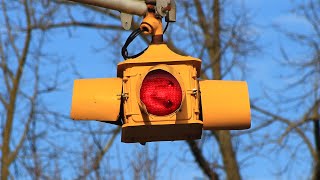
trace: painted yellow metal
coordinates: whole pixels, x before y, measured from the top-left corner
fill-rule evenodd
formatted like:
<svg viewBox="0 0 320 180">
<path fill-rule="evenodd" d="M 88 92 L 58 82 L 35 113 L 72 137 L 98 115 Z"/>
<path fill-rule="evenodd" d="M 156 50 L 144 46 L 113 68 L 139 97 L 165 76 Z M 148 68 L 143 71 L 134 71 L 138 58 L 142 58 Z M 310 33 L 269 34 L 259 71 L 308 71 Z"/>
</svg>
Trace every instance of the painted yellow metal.
<svg viewBox="0 0 320 180">
<path fill-rule="evenodd" d="M 122 130 L 122 142 L 139 142 L 160 141 L 164 141 L 186 139 L 200 139 L 202 131 L 202 121 L 200 120 L 199 101 L 199 97 L 197 93 L 194 93 L 194 89 L 198 89 L 198 85 L 195 68 L 191 63 L 179 62 L 179 61 L 171 64 L 170 66 L 166 64 L 154 65 L 153 63 L 149 64 L 137 65 L 127 68 L 123 73 L 124 84 L 123 87 L 123 92 L 129 96 L 123 102 L 124 116 Z M 141 104 L 139 96 L 141 84 L 145 76 L 154 69 L 161 69 L 172 73 L 178 80 L 183 91 L 184 97 L 179 110 L 169 115 L 163 116 L 159 116 L 148 114 Z"/>
<path fill-rule="evenodd" d="M 124 123 L 132 123 L 136 125 L 153 124 L 164 124 L 172 122 L 171 124 L 182 123 L 187 123 L 191 119 L 199 120 L 199 111 L 195 111 L 192 107 L 198 106 L 199 98 L 197 94 L 193 94 L 193 90 L 198 88 L 197 78 L 194 76 L 195 72 L 195 68 L 189 64 L 178 64 L 170 65 L 170 66 L 163 64 L 153 66 L 153 65 L 134 66 L 125 70 L 124 75 L 123 93 L 127 95 L 127 97 L 124 101 Z M 183 96 L 184 97 L 182 102 L 181 107 L 177 112 L 169 115 L 163 116 L 157 116 L 150 114 L 146 114 L 145 110 L 141 104 L 140 96 L 140 92 L 141 84 L 145 76 L 151 71 L 157 69 L 161 69 L 172 73 L 176 78 L 179 82 L 182 90 Z"/>
<path fill-rule="evenodd" d="M 219 129 L 245 129 L 250 128 L 251 124 L 250 111 L 250 103 L 249 99 L 248 88 L 246 82 L 240 81 L 232 81 L 210 80 L 204 80 L 199 82 L 200 84 L 201 99 L 202 109 L 202 113 L 204 129 L 210 130 Z"/>
<path fill-rule="evenodd" d="M 137 65 L 137 66 L 141 66 L 149 64 L 149 65 L 166 64 L 170 65 L 171 64 L 192 64 L 196 69 L 196 77 L 200 77 L 201 64 L 201 60 L 200 59 L 189 56 L 183 56 L 176 53 L 169 49 L 167 45 L 165 44 L 153 44 L 148 47 L 148 48 L 144 53 L 137 58 L 132 59 L 128 59 L 125 61 L 119 63 L 117 69 L 117 76 L 119 77 L 123 77 L 123 73 L 126 68 L 131 67 Z"/>
<path fill-rule="evenodd" d="M 147 12 L 146 15 L 143 20 L 140 26 L 140 29 L 144 31 L 143 32 L 144 34 L 161 35 L 163 34 L 162 25 L 161 19 L 155 17 L 155 13 L 153 12 Z"/>
<path fill-rule="evenodd" d="M 79 79 L 74 81 L 74 86 L 73 91 L 71 111 L 71 118 L 75 120 L 88 120 L 111 121 L 117 121 L 119 116 L 121 99 L 122 87 L 122 78 L 100 78 L 98 79 Z"/>
<path fill-rule="evenodd" d="M 142 55 L 136 58 L 127 60 L 119 63 L 117 69 L 117 74 L 118 78 L 96 79 L 81 79 L 75 81 L 74 86 L 71 115 L 73 119 L 106 121 L 113 124 L 119 119 L 120 106 L 123 106 L 122 123 L 122 142 L 140 142 L 182 140 L 201 139 L 202 129 L 214 130 L 217 129 L 244 129 L 249 128 L 251 124 L 250 117 L 250 104 L 247 84 L 245 82 L 235 81 L 206 80 L 198 81 L 200 74 L 201 60 L 193 57 L 180 55 L 173 52 L 164 44 L 155 44 L 150 46 Z M 177 79 L 183 92 L 183 96 L 181 105 L 177 111 L 165 116 L 159 116 L 148 114 L 140 99 L 140 92 L 141 84 L 143 80 L 149 72 L 159 69 L 170 73 Z"/>
<path fill-rule="evenodd" d="M 129 59 L 118 64 L 118 77 L 123 78 L 123 93 L 126 97 L 123 101 L 123 109 L 124 115 L 122 129 L 122 142 L 138 142 L 161 141 L 189 139 L 201 139 L 203 122 L 200 119 L 200 114 L 199 107 L 200 97 L 198 91 L 198 80 L 201 63 L 202 60 L 188 56 L 182 56 L 173 52 L 164 44 L 159 44 L 157 45 L 150 45 L 144 54 L 134 59 Z M 151 71 L 156 70 L 157 69 L 163 70 L 172 74 L 179 82 L 183 92 L 183 99 L 179 110 L 171 114 L 164 116 L 159 116 L 148 114 L 141 103 L 140 96 L 140 92 L 141 84 L 145 76 Z"/>
</svg>

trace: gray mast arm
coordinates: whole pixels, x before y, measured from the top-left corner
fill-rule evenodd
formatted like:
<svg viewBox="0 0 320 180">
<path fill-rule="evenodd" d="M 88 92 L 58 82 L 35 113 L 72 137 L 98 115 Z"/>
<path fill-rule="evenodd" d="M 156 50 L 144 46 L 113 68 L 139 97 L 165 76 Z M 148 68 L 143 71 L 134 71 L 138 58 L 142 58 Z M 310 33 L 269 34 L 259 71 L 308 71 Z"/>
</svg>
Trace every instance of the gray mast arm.
<svg viewBox="0 0 320 180">
<path fill-rule="evenodd" d="M 105 8 L 115 10 L 128 14 L 132 14 L 141 16 L 145 15 L 147 11 L 147 7 L 144 1 L 130 0 L 70 0 L 68 1 L 72 1 L 85 4 L 102 7 Z"/>
<path fill-rule="evenodd" d="M 123 28 L 128 31 L 131 27 L 132 19 L 132 15 L 136 15 L 143 16 L 147 13 L 147 7 L 146 2 L 150 3 L 151 2 L 155 3 L 156 5 L 156 14 L 162 17 L 166 17 L 166 21 L 169 22 L 175 22 L 176 20 L 176 5 L 175 0 L 68 0 L 74 2 L 91 5 L 105 8 L 119 11 L 121 12 L 121 16 L 120 16 Z"/>
</svg>

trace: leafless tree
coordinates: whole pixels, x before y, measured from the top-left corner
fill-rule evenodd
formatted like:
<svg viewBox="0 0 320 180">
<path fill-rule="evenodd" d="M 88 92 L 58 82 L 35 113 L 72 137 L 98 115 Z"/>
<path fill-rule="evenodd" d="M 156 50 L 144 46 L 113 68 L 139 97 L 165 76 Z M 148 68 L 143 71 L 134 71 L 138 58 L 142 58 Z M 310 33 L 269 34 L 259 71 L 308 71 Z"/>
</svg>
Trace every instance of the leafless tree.
<svg viewBox="0 0 320 180">
<path fill-rule="evenodd" d="M 9 177 L 22 177 L 29 176 L 35 179 L 40 179 L 52 177 L 58 177 L 61 170 L 58 164 L 59 153 L 55 142 L 48 138 L 48 133 L 55 129 L 57 124 L 56 119 L 65 119 L 64 116 L 49 109 L 45 101 L 45 97 L 59 90 L 65 79 L 61 75 L 66 66 L 61 64 L 58 57 L 45 51 L 45 45 L 48 39 L 44 31 L 40 32 L 35 29 L 34 25 L 48 22 L 57 10 L 57 6 L 49 6 L 48 1 L 30 1 L 26 0 L 11 2 L 13 1 L 1 0 L 0 37 L 0 80 L 1 84 L 0 93 L 1 129 L 1 178 L 6 179 Z"/>
<path fill-rule="evenodd" d="M 27 0 L 15 1 L 1 0 L 0 7 L 1 14 L 0 17 L 0 107 L 1 121 L 0 125 L 1 131 L 1 179 L 28 177 L 35 179 L 60 179 L 63 173 L 64 165 L 60 163 L 62 159 L 71 160 L 68 156 L 80 154 L 83 152 L 74 151 L 66 146 L 61 136 L 65 133 L 68 137 L 72 137 L 71 133 L 80 131 L 88 135 L 93 138 L 92 131 L 96 132 L 98 128 L 90 131 L 87 129 L 73 126 L 68 116 L 52 110 L 48 104 L 46 99 L 54 93 L 62 89 L 66 81 L 67 76 L 62 74 L 72 73 L 66 69 L 71 69 L 71 63 L 66 61 L 61 62 L 64 58 L 59 57 L 56 53 L 52 53 L 46 49 L 46 45 L 50 38 L 48 31 L 47 25 L 63 18 L 59 17 L 66 9 L 61 8 L 59 5 L 46 0 L 38 1 Z M 119 131 L 119 127 L 118 129 L 107 132 L 103 130 L 99 133 L 104 133 L 113 135 L 106 143 L 102 148 L 94 151 L 95 157 L 91 159 L 89 172 L 96 171 L 103 156 L 109 149 Z M 73 21 L 63 21 L 65 27 Z M 94 144 L 94 140 L 90 139 L 90 144 Z M 88 175 L 79 172 L 73 174 Z"/>
<path fill-rule="evenodd" d="M 159 155 L 158 149 L 159 147 L 157 145 L 153 146 L 150 144 L 151 146 L 147 145 L 144 147 L 137 148 L 136 147 L 135 154 L 130 161 L 131 161 L 130 166 L 132 167 L 133 175 L 132 174 L 133 179 L 137 180 L 141 179 L 152 180 L 159 179 L 159 175 L 161 171 L 161 167 L 159 165 L 159 158 L 161 158 Z"/>
<path fill-rule="evenodd" d="M 293 8 L 291 12 L 292 17 L 296 18 L 303 25 L 296 29 L 290 29 L 280 24 L 275 24 L 275 28 L 285 36 L 286 43 L 291 42 L 296 49 L 293 51 L 285 46 L 281 46 L 280 50 L 282 54 L 281 66 L 289 68 L 283 76 L 287 84 L 283 89 L 277 90 L 272 94 L 268 92 L 268 99 L 277 107 L 275 111 L 260 107 L 256 104 L 251 105 L 254 110 L 264 115 L 263 119 L 268 119 L 266 124 L 275 123 L 280 123 L 279 129 L 278 133 L 270 137 L 270 141 L 277 145 L 275 149 L 278 151 L 286 151 L 292 157 L 302 157 L 304 160 L 311 159 L 309 166 L 313 168 L 311 178 L 315 180 L 320 178 L 320 114 L 320 37 L 320 5 L 319 1 L 308 0 L 304 2 L 293 1 Z M 292 166 L 295 161 L 288 161 L 286 167 Z M 309 157 L 304 153 L 304 149 L 308 150 Z M 288 112 L 292 114 L 289 117 Z"/>
</svg>

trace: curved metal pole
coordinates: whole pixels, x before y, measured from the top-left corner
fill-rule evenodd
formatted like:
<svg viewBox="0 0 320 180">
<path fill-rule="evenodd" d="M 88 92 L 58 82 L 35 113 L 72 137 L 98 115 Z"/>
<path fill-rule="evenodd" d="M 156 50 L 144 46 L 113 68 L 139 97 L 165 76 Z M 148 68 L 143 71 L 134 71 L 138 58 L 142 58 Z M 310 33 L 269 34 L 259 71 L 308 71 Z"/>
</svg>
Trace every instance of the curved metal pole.
<svg viewBox="0 0 320 180">
<path fill-rule="evenodd" d="M 142 16 L 144 16 L 145 15 L 147 11 L 147 7 L 144 1 L 128 0 L 70 0 L 68 1 L 72 1 L 85 4 L 102 7 L 104 8 L 116 10 L 124 13 L 137 15 Z"/>
</svg>

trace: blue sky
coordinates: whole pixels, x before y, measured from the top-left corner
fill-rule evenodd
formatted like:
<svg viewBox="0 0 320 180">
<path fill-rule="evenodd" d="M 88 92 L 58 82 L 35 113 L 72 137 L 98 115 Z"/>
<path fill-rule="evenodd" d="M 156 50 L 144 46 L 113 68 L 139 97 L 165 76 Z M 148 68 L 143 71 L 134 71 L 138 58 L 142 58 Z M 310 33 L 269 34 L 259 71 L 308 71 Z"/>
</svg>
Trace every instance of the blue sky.
<svg viewBox="0 0 320 180">
<path fill-rule="evenodd" d="M 288 48 L 294 49 L 296 46 L 288 41 L 271 27 L 276 24 L 295 29 L 305 31 L 305 21 L 300 17 L 289 13 L 292 1 L 286 0 L 280 1 L 272 0 L 268 1 L 260 0 L 236 0 L 236 3 L 245 3 L 246 7 L 252 11 L 253 20 L 255 24 L 254 29 L 260 35 L 259 44 L 263 45 L 263 51 L 248 60 L 251 71 L 247 75 L 246 79 L 249 85 L 250 97 L 260 97 L 263 93 L 262 83 L 264 86 L 281 88 L 285 82 L 279 78 L 284 72 L 282 68 L 276 63 L 280 57 L 279 48 L 280 44 Z M 95 52 L 94 48 L 101 47 L 105 47 L 105 43 L 101 38 L 99 34 L 93 31 L 79 28 L 73 32 L 72 38 L 66 31 L 58 30 L 48 45 L 48 49 L 53 52 L 57 52 L 65 57 L 66 61 L 71 60 L 76 66 L 78 71 L 83 78 L 91 78 L 116 77 L 116 66 L 113 61 L 118 61 L 112 53 L 115 52 L 107 49 L 103 52 Z M 193 177 L 203 177 L 202 173 L 192 161 L 192 157 L 188 151 L 186 143 L 182 142 L 159 142 L 160 154 L 169 159 L 169 169 L 164 169 L 162 173 L 167 178 L 171 177 L 164 174 L 169 174 L 172 169 L 173 173 L 172 179 L 193 179 Z M 274 164 L 272 161 L 261 158 L 257 158 L 249 161 L 249 166 L 244 168 L 242 172 L 244 179 L 286 179 L 286 177 L 276 177 L 272 174 L 274 167 L 281 166 L 282 162 Z M 63 90 L 54 94 L 58 95 L 53 99 L 47 99 L 51 104 L 52 108 L 64 113 L 68 114 L 70 109 L 72 90 L 72 82 L 70 81 L 64 86 Z M 120 137 L 118 136 L 114 145 L 110 153 L 115 153 L 119 149 L 127 154 L 133 151 L 134 147 L 141 146 L 138 144 L 128 144 L 120 143 Z M 179 163 L 179 160 L 184 157 L 188 157 L 187 163 Z M 100 124 L 103 126 L 110 126 L 107 124 Z M 70 74 L 65 76 L 76 77 Z M 119 53 L 116 57 L 120 57 L 120 48 Z M 271 159 L 277 159 L 271 155 Z M 156 143 L 150 143 L 151 146 Z"/>
</svg>

